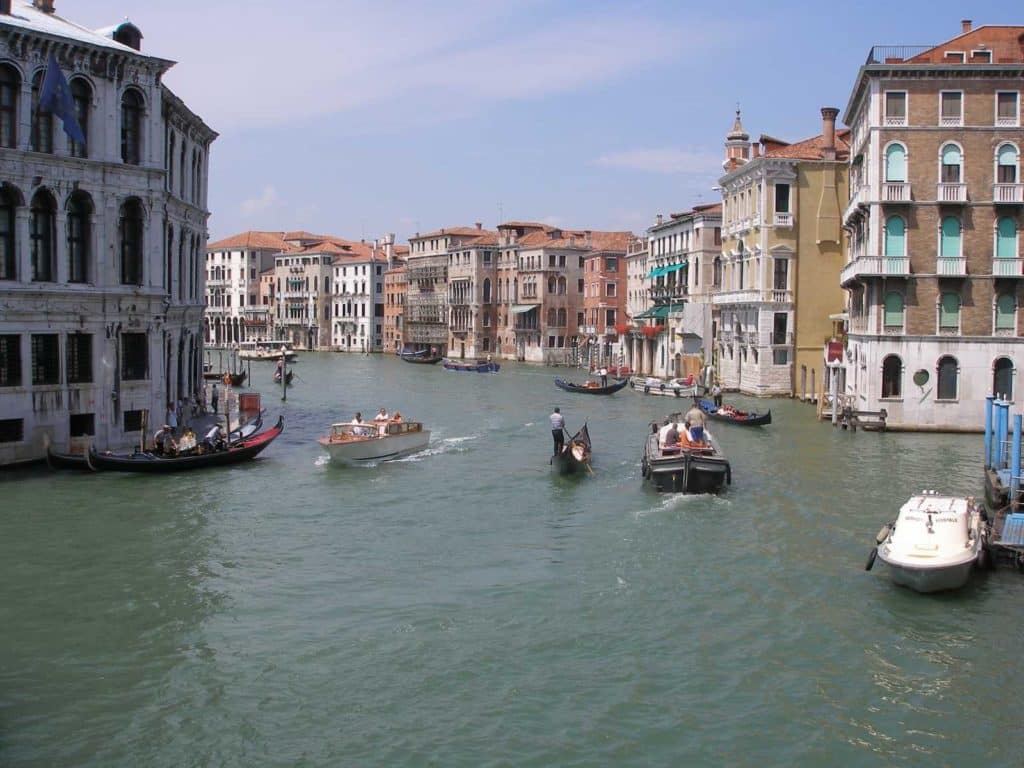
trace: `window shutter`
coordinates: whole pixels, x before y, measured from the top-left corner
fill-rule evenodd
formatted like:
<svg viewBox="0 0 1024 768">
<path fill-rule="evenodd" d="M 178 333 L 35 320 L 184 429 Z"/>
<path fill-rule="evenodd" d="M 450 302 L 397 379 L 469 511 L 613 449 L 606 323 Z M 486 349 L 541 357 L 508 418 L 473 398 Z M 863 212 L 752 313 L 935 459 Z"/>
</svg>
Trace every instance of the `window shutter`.
<svg viewBox="0 0 1024 768">
<path fill-rule="evenodd" d="M 905 151 L 901 145 L 896 144 L 890 146 L 886 152 L 886 181 L 893 182 L 906 182 L 906 174 Z"/>
<path fill-rule="evenodd" d="M 945 328 L 956 328 L 959 324 L 959 318 L 960 300 L 958 295 L 954 293 L 944 293 L 941 298 L 940 307 L 940 327 Z"/>
<path fill-rule="evenodd" d="M 904 304 L 902 295 L 896 292 L 890 292 L 886 294 L 884 302 L 884 325 L 887 327 L 901 327 L 904 322 Z"/>
<path fill-rule="evenodd" d="M 998 297 L 996 305 L 996 321 L 995 326 L 997 330 L 1013 330 L 1015 326 L 1016 302 L 1013 295 L 1004 293 Z"/>
<path fill-rule="evenodd" d="M 886 220 L 885 243 L 885 256 L 896 257 L 901 257 L 905 255 L 905 224 L 903 219 L 898 216 L 891 216 Z"/>
<path fill-rule="evenodd" d="M 1017 233 L 1014 219 L 1005 215 L 999 219 L 997 225 L 997 235 L 996 258 L 1017 258 Z"/>
<path fill-rule="evenodd" d="M 941 230 L 941 242 L 940 257 L 953 258 L 960 256 L 960 222 L 957 217 L 947 216 L 942 219 Z"/>
</svg>

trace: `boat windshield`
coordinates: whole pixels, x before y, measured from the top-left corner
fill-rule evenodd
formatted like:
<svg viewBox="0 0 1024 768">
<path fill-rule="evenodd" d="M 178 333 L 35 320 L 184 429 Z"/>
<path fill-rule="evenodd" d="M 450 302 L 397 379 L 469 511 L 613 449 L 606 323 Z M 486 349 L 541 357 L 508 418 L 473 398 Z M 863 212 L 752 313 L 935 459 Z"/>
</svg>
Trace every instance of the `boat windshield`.
<svg viewBox="0 0 1024 768">
<path fill-rule="evenodd" d="M 363 440 L 371 438 L 392 436 L 422 431 L 422 424 L 418 422 L 392 422 L 355 424 L 346 422 L 333 424 L 331 428 L 331 441 Z"/>
</svg>

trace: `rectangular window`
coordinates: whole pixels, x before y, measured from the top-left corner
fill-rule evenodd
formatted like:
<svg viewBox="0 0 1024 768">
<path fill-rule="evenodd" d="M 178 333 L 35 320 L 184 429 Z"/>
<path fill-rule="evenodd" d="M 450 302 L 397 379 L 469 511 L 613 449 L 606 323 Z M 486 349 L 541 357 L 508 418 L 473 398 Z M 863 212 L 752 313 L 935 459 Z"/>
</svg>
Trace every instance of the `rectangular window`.
<svg viewBox="0 0 1024 768">
<path fill-rule="evenodd" d="M 86 436 L 91 436 L 95 435 L 95 416 L 91 413 L 86 414 L 71 414 L 69 420 L 69 434 L 71 438 Z"/>
<path fill-rule="evenodd" d="M 940 94 L 940 126 L 958 126 L 963 124 L 963 95 L 961 91 L 942 91 Z"/>
<path fill-rule="evenodd" d="M 907 124 L 907 93 L 904 91 L 891 91 L 885 93 L 885 125 L 898 125 L 902 126 Z"/>
<path fill-rule="evenodd" d="M 790 212 L 790 184 L 785 184 L 775 183 L 775 213 L 786 213 Z"/>
<path fill-rule="evenodd" d="M 1017 126 L 1019 121 L 1019 93 L 1015 91 L 1009 92 L 997 92 L 996 97 L 996 126 Z"/>
<path fill-rule="evenodd" d="M 551 253 L 553 254 L 549 254 L 548 265 L 552 268 L 556 266 L 556 254 Z"/>
<path fill-rule="evenodd" d="M 148 375 L 148 340 L 145 333 L 123 333 L 121 337 L 121 376 L 123 380 L 145 380 Z"/>
<path fill-rule="evenodd" d="M 617 286 L 615 282 L 610 282 L 605 284 L 605 295 L 608 297 L 616 297 L 616 292 Z"/>
<path fill-rule="evenodd" d="M 67 337 L 67 380 L 68 384 L 89 383 L 93 382 L 92 365 L 92 334 L 71 333 Z"/>
<path fill-rule="evenodd" d="M 940 302 L 940 328 L 946 330 L 955 330 L 959 328 L 960 300 L 958 295 L 950 293 L 942 294 Z"/>
<path fill-rule="evenodd" d="M 143 426 L 144 416 L 147 412 L 143 410 L 132 410 L 124 412 L 124 432 L 134 432 L 141 431 Z"/>
<path fill-rule="evenodd" d="M 606 327 L 613 327 L 616 322 L 616 309 L 605 309 L 605 323 Z"/>
<path fill-rule="evenodd" d="M 32 385 L 51 385 L 60 383 L 59 350 L 59 336 L 55 334 L 33 334 L 31 337 Z"/>
<path fill-rule="evenodd" d="M 774 313 L 773 322 L 772 345 L 782 345 L 787 343 L 788 313 Z"/>
<path fill-rule="evenodd" d="M 774 261 L 774 279 L 773 286 L 775 290 L 788 290 L 788 259 L 775 258 Z"/>
<path fill-rule="evenodd" d="M 606 257 L 605 263 L 605 267 L 606 271 L 613 272 L 617 272 L 617 257 Z"/>
<path fill-rule="evenodd" d="M 584 294 L 585 289 L 584 284 L 584 279 L 580 278 L 578 281 L 578 293 L 583 294 Z"/>
<path fill-rule="evenodd" d="M 0 422 L 0 443 L 22 442 L 23 438 L 23 419 L 2 419 Z"/>
<path fill-rule="evenodd" d="M 554 348 L 555 346 L 555 335 L 550 335 L 552 336 L 548 336 L 548 342 L 547 346 L 550 348 Z"/>
<path fill-rule="evenodd" d="M 0 335 L 0 387 L 11 387 L 20 386 L 22 382 L 20 347 L 20 337 L 16 335 Z"/>
</svg>

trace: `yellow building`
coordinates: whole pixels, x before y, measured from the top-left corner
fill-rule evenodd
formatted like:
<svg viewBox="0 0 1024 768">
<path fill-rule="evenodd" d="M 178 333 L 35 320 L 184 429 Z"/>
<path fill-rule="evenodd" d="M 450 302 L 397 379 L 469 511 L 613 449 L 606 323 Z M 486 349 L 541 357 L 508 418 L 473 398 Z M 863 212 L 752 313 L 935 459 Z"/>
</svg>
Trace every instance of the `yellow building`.
<svg viewBox="0 0 1024 768">
<path fill-rule="evenodd" d="M 792 144 L 764 135 L 752 146 L 738 116 L 727 141 L 726 174 L 719 180 L 723 195 L 722 254 L 713 266 L 712 299 L 716 312 L 716 361 L 723 388 L 756 395 L 787 395 L 812 399 L 821 387 L 824 365 L 823 344 L 833 331 L 830 316 L 843 311 L 846 301 L 838 279 L 844 262 L 844 236 L 839 218 L 848 198 L 848 131 L 835 129 L 836 108 L 822 108 L 823 129 L 821 135 Z"/>
</svg>

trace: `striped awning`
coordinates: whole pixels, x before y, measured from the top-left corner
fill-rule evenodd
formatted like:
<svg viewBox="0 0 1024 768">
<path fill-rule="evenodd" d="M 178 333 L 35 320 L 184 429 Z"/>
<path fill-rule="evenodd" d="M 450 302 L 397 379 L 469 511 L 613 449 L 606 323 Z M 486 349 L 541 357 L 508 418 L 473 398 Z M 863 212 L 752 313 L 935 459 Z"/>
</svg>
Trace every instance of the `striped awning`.
<svg viewBox="0 0 1024 768">
<path fill-rule="evenodd" d="M 510 310 L 512 314 L 520 314 L 528 312 L 539 307 L 539 304 L 527 304 L 523 305 L 512 305 Z"/>
</svg>

